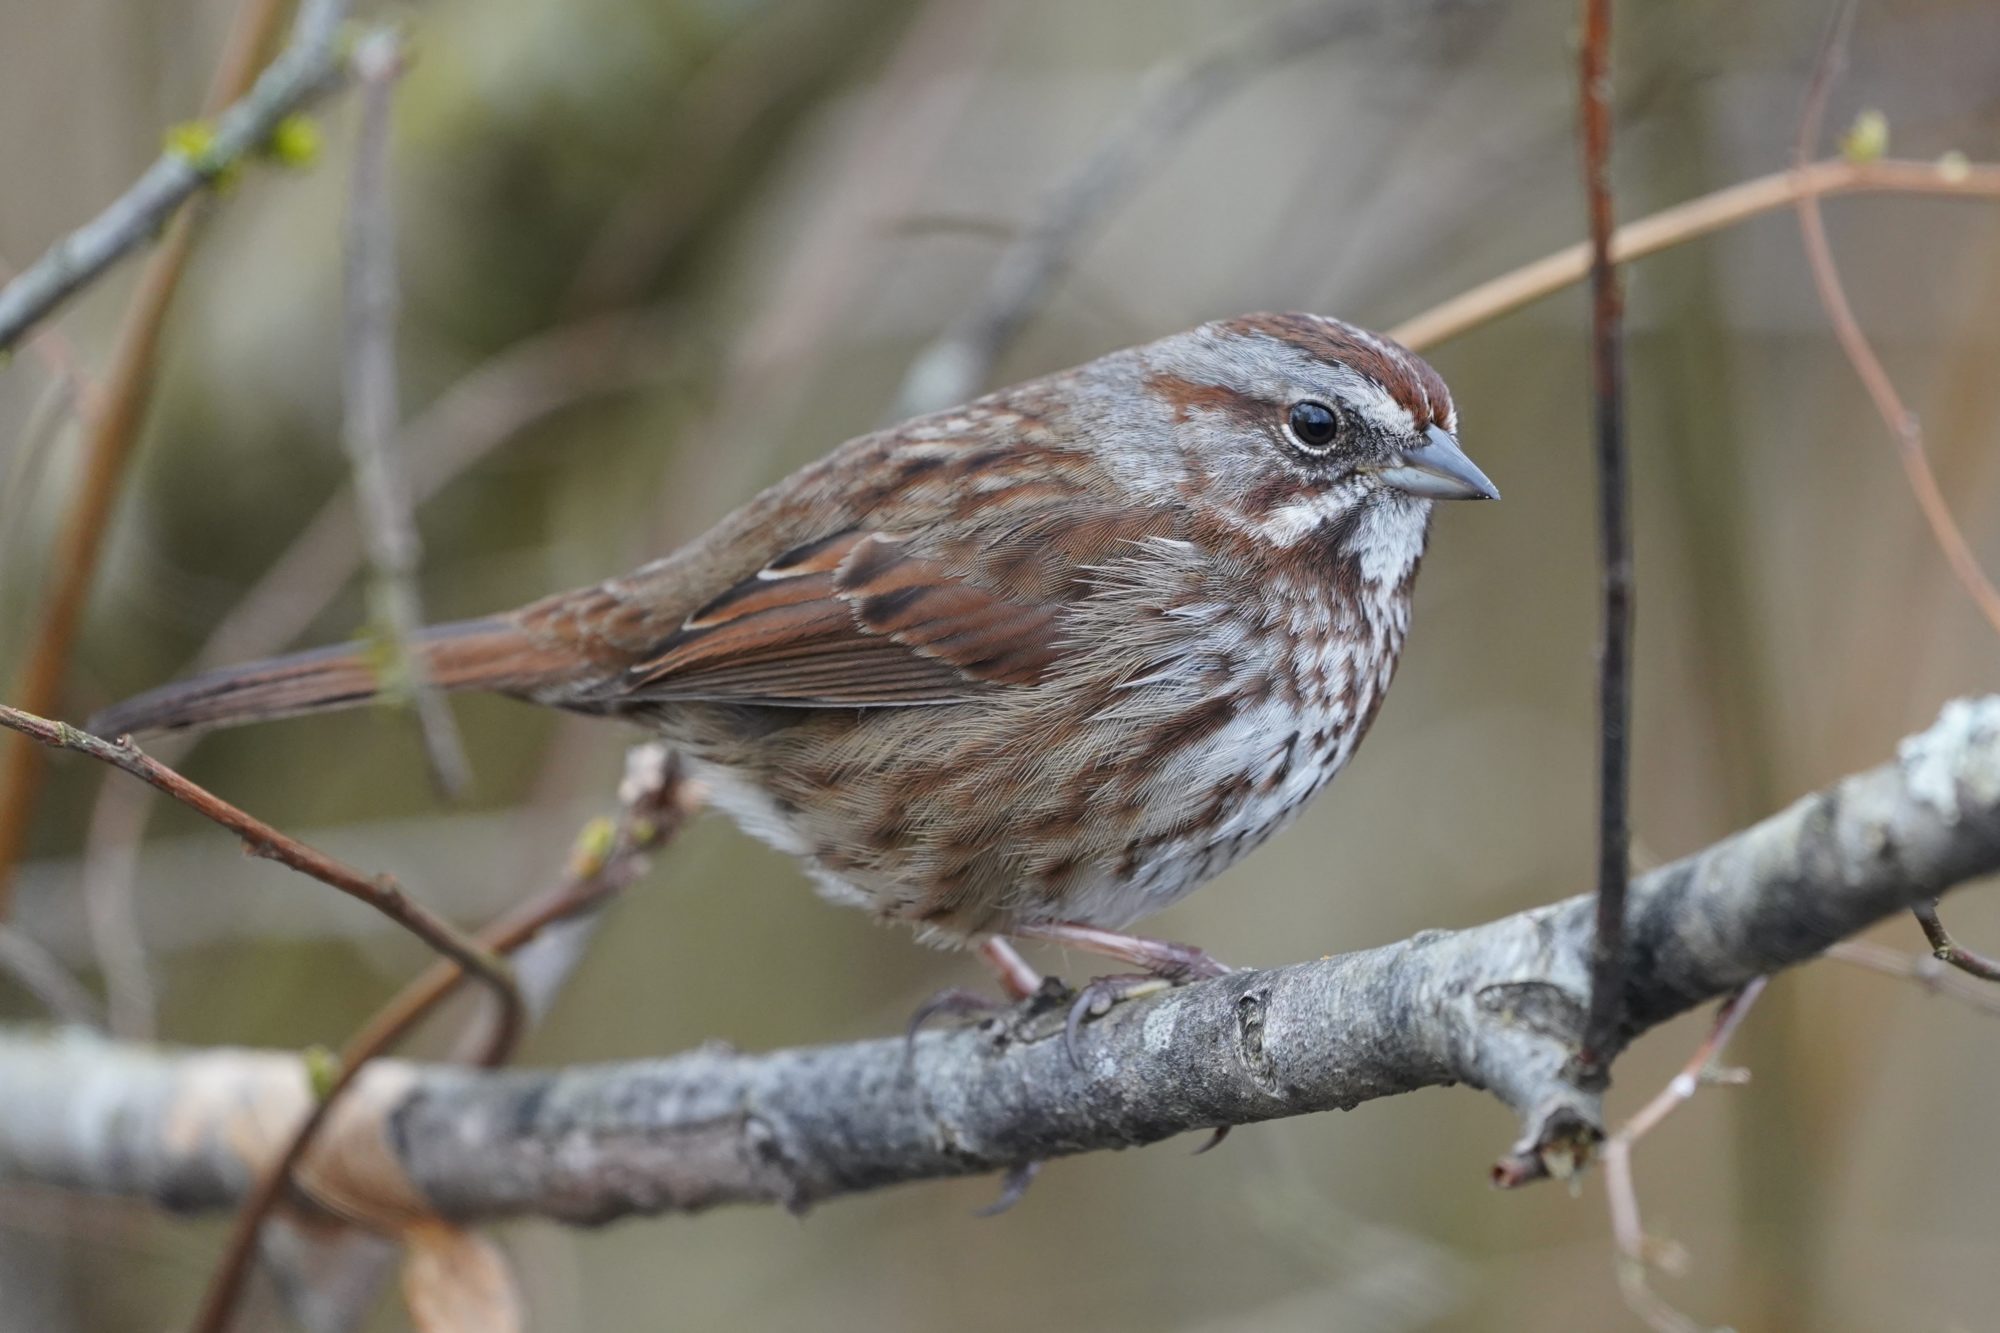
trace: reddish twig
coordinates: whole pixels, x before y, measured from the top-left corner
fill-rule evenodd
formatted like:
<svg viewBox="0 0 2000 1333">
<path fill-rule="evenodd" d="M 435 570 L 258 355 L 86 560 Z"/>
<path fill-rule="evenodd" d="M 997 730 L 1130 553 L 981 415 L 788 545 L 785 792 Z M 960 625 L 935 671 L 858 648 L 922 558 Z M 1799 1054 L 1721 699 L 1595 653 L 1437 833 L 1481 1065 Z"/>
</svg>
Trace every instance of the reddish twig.
<svg viewBox="0 0 2000 1333">
<path fill-rule="evenodd" d="M 241 811 L 141 752 L 127 740 L 108 741 L 0 704 L 0 725 L 46 746 L 72 750 L 125 771 L 237 835 L 251 854 L 274 860 L 373 906 L 491 989 L 499 1005 L 499 1018 L 486 1056 L 495 1063 L 512 1050 L 524 1025 L 525 1007 L 507 964 L 498 955 L 411 899 L 388 877 L 370 878 Z M 245 1214 L 255 1218 L 246 1228 L 250 1239 L 230 1249 L 204 1303 L 200 1328 L 219 1330 L 225 1325 L 254 1248 L 255 1225 L 275 1202 L 298 1159 L 323 1124 L 332 1105 L 352 1081 L 365 1062 L 347 1064 L 307 1118 L 279 1163 L 260 1181 Z"/>
<path fill-rule="evenodd" d="M 1632 554 L 1628 519 L 1621 332 L 1622 298 L 1611 251 L 1615 215 L 1609 168 L 1612 133 L 1609 86 L 1611 74 L 1611 0 L 1584 0 L 1583 35 L 1579 63 L 1584 186 L 1588 204 L 1591 255 L 1591 340 L 1602 574 L 1603 623 L 1599 665 L 1599 775 L 1597 902 L 1590 1006 L 1578 1055 L 1580 1082 L 1601 1082 L 1617 1048 L 1623 996 L 1625 908 L 1629 875 L 1629 735 L 1631 682 Z"/>
<path fill-rule="evenodd" d="M 1992 628 L 2000 633 L 2000 594 L 1979 563 L 1945 501 L 1932 468 L 1919 420 L 1903 399 L 1855 316 L 1833 255 L 1817 198 L 1803 195 L 1795 202 L 1802 238 L 1818 295 L 1841 347 L 1893 439 L 1908 484 L 1938 546 L 1954 576 Z M 1794 163 L 1804 164 L 1816 150 L 1831 90 L 1841 72 L 1857 6 L 1853 0 L 1843 0 L 1830 19 L 1807 87 L 1794 152 Z M 2000 964 L 1960 947 L 1952 940 L 1933 907 L 1913 909 L 1937 959 L 1986 980 L 2000 980 Z"/>
<path fill-rule="evenodd" d="M 570 875 L 554 889 L 527 902 L 481 934 L 480 945 L 500 958 L 519 950 L 553 924 L 599 907 L 644 874 L 651 854 L 675 835 L 693 809 L 678 768 L 664 747 L 656 744 L 633 750 L 620 794 L 621 810 L 616 823 L 600 822 L 586 828 L 573 855 Z M 392 1049 L 456 990 L 468 971 L 455 961 L 435 964 L 391 999 L 342 1047 L 338 1074 L 239 1210 L 192 1327 L 193 1333 L 223 1333 L 237 1305 L 254 1256 L 259 1232 L 341 1096 L 370 1061 Z M 511 1052 L 516 1033 L 504 1023 L 475 1063 L 486 1066 L 501 1064 Z"/>
<path fill-rule="evenodd" d="M 625 891 L 648 870 L 650 857 L 675 837 L 696 805 L 677 763 L 661 745 L 643 745 L 631 752 L 617 821 L 598 820 L 579 834 L 568 876 L 552 889 L 525 901 L 482 933 L 481 939 L 497 953 L 511 956 L 552 926 L 595 910 Z M 349 1043 L 348 1052 L 378 1054 L 392 1047 L 464 981 L 464 970 L 448 963 L 436 963 L 379 1011 Z"/>
<path fill-rule="evenodd" d="M 1817 197 L 1803 194 L 1795 201 L 1803 242 L 1819 298 L 1843 350 L 1896 444 L 1899 461 L 1934 539 L 1957 580 L 1995 632 L 2000 632 L 2000 593 L 1980 565 L 1946 503 L 1928 459 L 1923 433 L 1915 413 L 1905 403 L 1856 318 L 1834 259 Z M 1804 99 L 1794 153 L 1795 167 L 1803 168 L 1816 150 L 1831 89 L 1845 61 L 1845 51 L 1855 11 L 1853 0 L 1843 0 L 1830 20 Z"/>
<path fill-rule="evenodd" d="M 1912 909 L 1932 949 L 1932 956 L 1939 962 L 1986 981 L 2000 983 L 2000 962 L 1959 945 L 1953 939 L 1938 915 L 1936 899 L 1929 903 Z"/>
<path fill-rule="evenodd" d="M 1721 1081 L 1741 1082 L 1742 1075 L 1727 1076 L 1713 1065 L 1766 985 L 1766 978 L 1756 978 L 1722 1004 L 1710 1033 L 1677 1076 L 1651 1101 L 1605 1141 L 1601 1155 L 1614 1236 L 1619 1252 L 1618 1274 L 1621 1289 L 1631 1309 L 1659 1333 L 1699 1333 L 1699 1328 L 1653 1292 L 1646 1277 L 1652 1257 L 1643 1231 L 1631 1169 L 1631 1147 L 1681 1105 L 1690 1100 L 1703 1083 Z"/>
<path fill-rule="evenodd" d="M 78 485 L 57 537 L 38 632 L 14 695 L 28 712 L 43 716 L 60 711 L 60 696 L 120 484 L 150 404 L 152 376 L 160 331 L 192 250 L 196 215 L 183 209 L 175 213 L 158 250 L 148 260 L 122 322 L 98 407 L 86 414 L 87 426 Z M 30 830 L 45 757 L 42 748 L 19 739 L 6 746 L 0 773 L 0 920 L 6 917 L 13 875 Z M 260 55 L 268 47 L 283 6 L 279 0 L 243 0 L 203 110 L 210 116 L 239 99 L 250 89 Z M 41 270 L 39 262 L 8 287 L 12 292 Z M 301 36 L 319 36 L 302 15 Z"/>
<path fill-rule="evenodd" d="M 277 862 L 364 902 L 481 980 L 493 992 L 503 1011 L 502 1043 L 510 1046 L 522 1020 L 522 1002 L 506 964 L 458 928 L 409 897 L 390 877 L 371 877 L 295 839 L 234 806 L 145 754 L 127 739 L 109 740 L 0 704 L 0 725 L 44 746 L 76 752 L 126 772 L 241 838 L 249 854 Z"/>
</svg>

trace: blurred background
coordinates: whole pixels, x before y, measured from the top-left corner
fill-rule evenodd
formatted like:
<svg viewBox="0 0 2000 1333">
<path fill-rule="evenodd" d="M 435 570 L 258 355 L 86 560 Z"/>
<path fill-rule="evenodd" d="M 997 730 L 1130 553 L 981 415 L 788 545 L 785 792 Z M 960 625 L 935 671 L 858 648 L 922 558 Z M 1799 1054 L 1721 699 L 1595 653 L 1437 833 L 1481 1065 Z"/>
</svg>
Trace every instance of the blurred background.
<svg viewBox="0 0 2000 1333">
<path fill-rule="evenodd" d="M 1176 0 L 440 0 L 374 13 L 406 23 L 414 59 L 394 106 L 406 461 L 418 483 L 428 614 L 470 616 L 608 575 L 690 537 L 763 485 L 892 414 L 904 372 L 979 297 L 1003 251 L 1170 68 L 1294 4 Z M 579 1231 L 533 1222 L 501 1228 L 539 1329 L 1507 1330 L 1626 1327 L 1599 1180 L 1498 1194 L 1484 1174 L 1515 1128 L 1497 1102 L 1451 1089 L 1243 1131 L 1197 1161 L 1192 1141 L 1056 1163 L 1004 1218 L 976 1221 L 993 1180 L 902 1187 L 795 1217 L 761 1208 Z M 1644 863 L 1680 856 L 1846 772 L 1878 762 L 1952 696 L 1994 688 L 1997 645 L 1923 529 L 1885 433 L 1828 333 L 1787 211 L 1629 269 L 1631 422 L 1640 596 L 1634 812 Z M 1571 289 L 1430 350 L 1461 404 L 1464 442 L 1507 499 L 1440 514 L 1401 677 L 1362 755 L 1292 832 L 1148 928 L 1244 964 L 1274 964 L 1482 920 L 1586 888 L 1593 863 L 1595 565 L 1582 296 Z M 1246 309 L 1312 308 L 1382 329 L 1583 234 L 1574 142 L 1573 4 L 1534 0 L 1450 8 L 1358 1 L 1348 36 L 1250 74 L 1100 215 L 993 372 L 1000 383 Z M 1754 1081 L 1706 1091 L 1638 1151 L 1647 1226 L 1687 1248 L 1687 1273 L 1658 1285 L 1699 1320 L 1746 1330 L 1989 1329 L 1999 1293 L 1999 1025 L 1918 986 L 1826 961 L 1778 979 L 1730 1054 Z M 356 106 L 351 94 L 324 103 L 316 164 L 252 169 L 213 206 L 165 336 L 159 390 L 67 685 L 67 718 L 177 675 L 223 626 L 253 651 L 346 639 L 368 615 L 338 519 L 314 520 L 342 490 L 340 254 Z M 335 1044 L 425 960 L 419 947 L 331 892 L 258 861 L 178 809 L 155 810 L 128 873 L 135 803 L 100 810 L 102 772 L 74 760 L 52 768 L 13 922 L 97 987 L 115 984 L 120 1027 L 180 1043 Z M 713 817 L 693 827 L 621 903 L 522 1054 L 529 1065 L 652 1056 L 716 1038 L 754 1049 L 891 1033 L 940 985 L 984 983 L 975 967 L 816 900 L 797 869 Z M 465 802 L 439 800 L 407 714 L 347 715 L 216 735 L 184 760 L 195 780 L 475 924 L 559 877 L 578 824 L 611 806 L 627 732 L 473 698 L 456 705 L 477 780 Z M 196 109 L 236 9 L 234 0 L 0 0 L 0 259 L 17 267 L 119 192 Z M 1860 315 L 1925 424 L 1944 491 L 1986 566 L 2000 563 L 2000 206 L 1871 196 L 1829 202 L 1829 226 Z M 1616 182 L 1625 219 L 1786 164 L 1824 3 L 1620 5 Z M 193 1307 L 225 1223 L 0 1188 L 0 1329 L 136 1331 L 178 1324 Z M 0 679 L 18 670 L 78 450 L 63 366 L 99 374 L 138 267 L 126 264 L 0 373 Z M 1865 6 L 1828 125 L 1880 107 L 1898 156 L 2000 158 L 2000 9 L 1981 0 L 1882 0 Z M 1653 1034 L 1619 1064 L 1611 1111 L 1622 1119 L 1665 1083 L 1706 1028 L 1700 1015 Z M 1972 891 L 1948 905 L 1962 938 L 2000 948 L 2000 895 Z M 33 998 L 0 978 L 0 1020 L 41 1018 Z M 1875 938 L 1917 952 L 1915 925 L 1896 921 Z M 287 1326 L 268 1290 L 248 1326 Z M 390 1299 L 366 1326 L 407 1326 Z M 418 1049 L 450 1050 L 449 1020 Z"/>
</svg>

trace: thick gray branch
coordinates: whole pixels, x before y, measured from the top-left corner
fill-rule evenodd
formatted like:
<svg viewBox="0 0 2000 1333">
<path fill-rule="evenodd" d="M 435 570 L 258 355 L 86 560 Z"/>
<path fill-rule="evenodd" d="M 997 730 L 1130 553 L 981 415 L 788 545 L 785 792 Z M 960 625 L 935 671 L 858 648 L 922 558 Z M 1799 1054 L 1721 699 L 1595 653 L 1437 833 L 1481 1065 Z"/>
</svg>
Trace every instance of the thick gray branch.
<svg viewBox="0 0 2000 1333">
<path fill-rule="evenodd" d="M 10 349 L 30 327 L 128 253 L 151 239 L 180 205 L 267 142 L 281 121 L 327 87 L 335 67 L 338 34 L 348 7 L 347 0 L 304 0 L 290 42 L 245 97 L 217 118 L 212 139 L 198 155 L 168 150 L 116 201 L 95 218 L 59 240 L 0 291 L 0 353 Z"/>
<path fill-rule="evenodd" d="M 1084 1029 L 1078 1065 L 1066 1054 L 1055 1013 L 953 1032 L 752 1056 L 716 1049 L 623 1065 L 502 1073 L 387 1064 L 360 1088 L 317 1184 L 392 1189 L 456 1219 L 534 1213 L 582 1222 L 754 1200 L 797 1206 L 890 1183 L 991 1171 L 1061 1155 L 1151 1142 L 1192 1129 L 1303 1114 L 1454 1081 L 1488 1088 L 1520 1113 L 1527 1129 L 1517 1154 L 1553 1167 L 1601 1131 L 1599 1098 L 1569 1075 L 1587 994 L 1592 900 L 1582 896 L 1459 932 L 1431 932 L 1372 951 L 1224 978 L 1124 1006 Z M 1954 704 L 1891 763 L 1849 779 L 1634 885 L 1622 1033 L 1627 1039 L 1760 974 L 1799 964 L 1883 917 L 2000 867 L 2000 697 Z M 246 1107 L 273 1107 L 281 1120 L 303 1106 L 303 1076 L 295 1059 L 246 1052 L 166 1053 L 87 1038 L 15 1034 L 0 1036 L 0 1177 L 149 1197 L 177 1207 L 216 1207 L 235 1200 L 250 1177 Z"/>
</svg>

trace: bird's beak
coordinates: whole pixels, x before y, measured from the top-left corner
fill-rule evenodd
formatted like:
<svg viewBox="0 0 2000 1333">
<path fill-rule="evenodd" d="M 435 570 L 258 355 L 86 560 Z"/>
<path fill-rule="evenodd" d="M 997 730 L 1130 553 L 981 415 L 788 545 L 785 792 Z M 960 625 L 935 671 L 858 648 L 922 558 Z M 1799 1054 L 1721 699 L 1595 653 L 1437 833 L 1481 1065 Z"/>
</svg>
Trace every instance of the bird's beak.
<svg viewBox="0 0 2000 1333">
<path fill-rule="evenodd" d="M 1412 495 L 1434 499 L 1499 499 L 1499 491 L 1460 448 L 1452 435 L 1434 424 L 1429 428 L 1424 442 L 1400 452 L 1391 465 L 1379 469 L 1377 475 L 1387 484 Z"/>
</svg>

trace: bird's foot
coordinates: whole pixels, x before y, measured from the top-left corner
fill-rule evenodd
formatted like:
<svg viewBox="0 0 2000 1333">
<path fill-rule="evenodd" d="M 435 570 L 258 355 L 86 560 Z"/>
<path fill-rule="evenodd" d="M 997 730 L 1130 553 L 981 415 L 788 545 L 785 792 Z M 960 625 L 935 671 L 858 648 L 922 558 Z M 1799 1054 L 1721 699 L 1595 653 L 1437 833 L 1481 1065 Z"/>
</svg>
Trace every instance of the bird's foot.
<svg viewBox="0 0 2000 1333">
<path fill-rule="evenodd" d="M 993 1202 L 975 1211 L 973 1215 L 978 1218 L 988 1218 L 995 1217 L 1009 1210 L 1023 1197 L 1043 1166 L 1041 1161 L 1030 1161 L 1009 1169 L 1003 1176 L 999 1193 Z"/>
<path fill-rule="evenodd" d="M 1031 1013 L 1045 1012 L 1044 1006 L 1068 1001 L 1070 992 L 1057 978 L 1045 977 L 1024 960 L 1007 942 L 997 937 L 985 937 L 976 948 L 980 959 L 993 971 L 1006 998 L 1002 999 L 961 987 L 948 988 L 933 995 L 918 1008 L 907 1027 L 907 1040 L 912 1043 L 920 1030 L 934 1018 L 988 1018 L 1022 1005 Z"/>
<path fill-rule="evenodd" d="M 1069 989 L 1057 978 L 1044 976 L 1029 964 L 1003 939 L 987 936 L 977 947 L 978 956 L 994 972 L 1006 999 L 963 988 L 948 988 L 930 997 L 913 1015 L 907 1033 L 909 1048 L 913 1053 L 915 1038 L 922 1027 L 934 1017 L 987 1018 L 1018 1006 L 1031 1016 L 1069 1000 Z M 1006 1212 L 1023 1198 L 1044 1164 L 1033 1160 L 1010 1168 L 1002 1178 L 999 1193 L 993 1202 L 975 1211 L 974 1217 L 991 1218 Z"/>
<path fill-rule="evenodd" d="M 1016 935 L 1079 948 L 1127 962 L 1144 970 L 1138 973 L 1100 977 L 1088 984 L 1077 995 L 1067 1015 L 1064 1042 L 1072 1061 L 1081 1067 L 1079 1037 L 1084 1023 L 1108 1014 L 1118 1003 L 1198 981 L 1225 975 L 1234 970 L 1205 951 L 1189 945 L 1124 934 L 1078 923 L 1050 922 L 1017 926 Z"/>
</svg>

